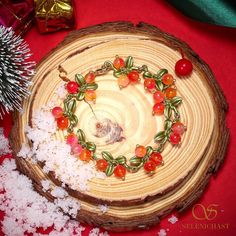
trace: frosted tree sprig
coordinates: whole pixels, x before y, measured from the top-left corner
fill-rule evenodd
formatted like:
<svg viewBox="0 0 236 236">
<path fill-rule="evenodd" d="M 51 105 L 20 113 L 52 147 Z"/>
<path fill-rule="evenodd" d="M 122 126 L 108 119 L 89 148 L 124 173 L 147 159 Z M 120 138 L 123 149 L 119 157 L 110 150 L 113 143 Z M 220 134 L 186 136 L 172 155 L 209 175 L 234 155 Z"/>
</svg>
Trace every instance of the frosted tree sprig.
<svg viewBox="0 0 236 236">
<path fill-rule="evenodd" d="M 19 36 L 15 35 L 14 31 L 10 28 L 7 28 L 3 26 L 0 26 L 0 117 L 2 119 L 4 114 L 14 110 L 22 111 L 21 103 L 24 98 L 30 95 L 28 88 L 31 84 L 31 78 L 34 73 L 35 62 L 30 61 L 28 60 L 32 54 L 31 54 L 27 43 Z"/>
</svg>

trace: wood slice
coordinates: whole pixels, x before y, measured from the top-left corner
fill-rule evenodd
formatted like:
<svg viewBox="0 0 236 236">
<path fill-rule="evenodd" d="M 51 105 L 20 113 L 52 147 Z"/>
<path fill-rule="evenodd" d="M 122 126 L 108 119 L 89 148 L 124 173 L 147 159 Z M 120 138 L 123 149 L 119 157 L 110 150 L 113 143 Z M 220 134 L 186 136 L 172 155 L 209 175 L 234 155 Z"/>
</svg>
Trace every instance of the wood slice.
<svg viewBox="0 0 236 236">
<path fill-rule="evenodd" d="M 134 58 L 135 64 L 140 65 L 146 64 L 151 72 L 155 72 L 164 67 L 174 76 L 174 65 L 181 57 L 179 50 L 183 50 L 185 56 L 193 63 L 194 69 L 192 75 L 188 78 L 182 79 L 176 78 L 178 93 L 183 99 L 183 103 L 180 108 L 181 119 L 188 127 L 180 147 L 174 147 L 168 143 L 163 153 L 165 165 L 158 169 L 157 173 L 150 177 L 143 170 L 127 175 L 126 180 L 122 181 L 114 177 L 110 177 L 103 180 L 95 178 L 89 182 L 90 191 L 86 193 L 66 187 L 70 195 L 76 198 L 81 202 L 82 208 L 78 214 L 77 220 L 115 231 L 125 231 L 137 228 L 146 228 L 159 222 L 160 218 L 174 210 L 182 211 L 188 207 L 201 196 L 212 175 L 216 173 L 223 161 L 229 138 L 229 133 L 225 121 L 225 115 L 228 107 L 225 98 L 210 69 L 187 44 L 153 26 L 143 23 L 136 25 L 126 22 L 115 22 L 98 25 L 70 33 L 63 42 L 38 64 L 36 75 L 33 77 L 32 96 L 22 104 L 26 113 L 22 115 L 14 113 L 14 127 L 11 134 L 11 140 L 17 163 L 18 169 L 32 179 L 38 192 L 53 201 L 51 194 L 42 192 L 41 179 L 48 179 L 56 185 L 60 185 L 60 178 L 55 178 L 55 173 L 44 174 L 41 163 L 35 164 L 17 156 L 22 144 L 27 141 L 24 132 L 26 125 L 31 124 L 32 114 L 54 98 L 55 89 L 61 81 L 58 75 L 58 66 L 61 65 L 68 73 L 68 78 L 73 79 L 76 73 L 84 74 L 91 70 L 99 69 L 105 60 L 113 60 L 115 55 L 126 57 L 130 55 Z M 102 138 L 95 138 L 92 126 L 94 119 L 92 112 L 86 104 L 79 105 L 76 110 L 76 114 L 79 119 L 79 127 L 84 130 L 89 140 L 96 142 L 99 151 L 104 150 L 110 151 L 115 156 L 123 154 L 131 158 L 136 144 L 149 145 L 154 145 L 153 138 L 155 134 L 163 129 L 163 117 L 152 117 L 152 96 L 144 91 L 142 84 L 135 86 L 130 86 L 120 91 L 111 72 L 98 78 L 97 102 L 93 109 L 97 115 L 119 123 L 123 130 L 124 141 L 107 145 L 107 137 Z M 102 215 L 97 208 L 97 204 L 109 204 L 109 211 Z M 55 137 L 63 142 L 64 138 L 63 132 L 58 131 Z"/>
</svg>

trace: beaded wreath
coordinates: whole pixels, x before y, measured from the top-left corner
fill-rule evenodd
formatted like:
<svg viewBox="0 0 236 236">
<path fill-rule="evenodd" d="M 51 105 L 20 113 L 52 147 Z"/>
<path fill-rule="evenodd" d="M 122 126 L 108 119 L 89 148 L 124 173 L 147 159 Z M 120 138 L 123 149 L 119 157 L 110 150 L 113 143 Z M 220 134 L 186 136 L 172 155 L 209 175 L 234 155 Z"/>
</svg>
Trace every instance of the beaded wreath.
<svg viewBox="0 0 236 236">
<path fill-rule="evenodd" d="M 68 93 L 65 99 L 63 108 L 57 106 L 52 109 L 52 113 L 56 120 L 58 129 L 67 130 L 66 142 L 71 146 L 72 153 L 81 160 L 87 162 L 91 160 L 95 160 L 97 169 L 104 172 L 108 176 L 114 175 L 119 178 L 124 179 L 127 171 L 132 173 L 137 171 L 142 168 L 149 174 L 154 174 L 157 167 L 164 164 L 161 153 L 166 143 L 169 142 L 173 145 L 178 145 L 181 141 L 181 136 L 187 128 L 180 122 L 180 114 L 177 107 L 182 103 L 182 98 L 177 95 L 177 90 L 175 84 L 175 80 L 171 74 L 169 74 L 167 69 L 161 69 L 156 73 L 151 73 L 146 65 L 138 66 L 134 65 L 134 61 L 133 57 L 129 56 L 125 60 L 117 56 L 113 62 L 107 61 L 98 70 L 91 71 L 84 76 L 76 73 L 74 81 L 70 81 L 67 77 L 67 72 L 59 65 L 60 77 L 67 82 L 65 86 Z M 128 160 L 125 156 L 121 155 L 117 157 L 113 157 L 111 153 L 104 151 L 101 152 L 101 158 L 97 158 L 96 148 L 96 144 L 87 140 L 84 132 L 80 129 L 74 130 L 78 123 L 78 119 L 75 114 L 76 106 L 77 102 L 83 101 L 89 104 L 92 110 L 91 103 L 95 103 L 96 97 L 96 89 L 98 89 L 98 84 L 94 82 L 96 77 L 107 73 L 112 70 L 114 75 L 117 79 L 118 85 L 121 89 L 130 85 L 132 86 L 141 81 L 141 75 L 144 81 L 144 87 L 146 91 L 152 93 L 154 101 L 153 111 L 153 115 L 164 115 L 164 130 L 158 132 L 154 137 L 154 141 L 158 144 L 156 148 L 148 146 L 137 145 L 134 152 L 134 156 Z M 188 60 L 183 58 L 176 63 L 175 68 L 176 74 L 180 76 L 189 75 L 192 71 L 192 63 Z"/>
</svg>

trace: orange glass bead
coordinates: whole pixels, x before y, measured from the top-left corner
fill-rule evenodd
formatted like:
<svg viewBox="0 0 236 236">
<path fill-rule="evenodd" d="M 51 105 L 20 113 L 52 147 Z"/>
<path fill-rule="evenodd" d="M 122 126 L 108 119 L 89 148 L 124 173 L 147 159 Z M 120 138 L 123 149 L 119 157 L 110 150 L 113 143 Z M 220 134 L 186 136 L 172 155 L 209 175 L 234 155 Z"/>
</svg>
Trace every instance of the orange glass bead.
<svg viewBox="0 0 236 236">
<path fill-rule="evenodd" d="M 91 101 L 95 101 L 96 99 L 96 92 L 93 90 L 87 90 L 85 93 L 85 99 L 87 102 Z"/>
<path fill-rule="evenodd" d="M 130 81 L 127 75 L 123 74 L 118 78 L 117 82 L 118 80 L 118 84 L 120 88 L 127 87 Z"/>
<path fill-rule="evenodd" d="M 94 72 L 90 71 L 92 72 L 87 73 L 84 78 L 86 82 L 87 83 L 93 83 L 95 80 L 95 76 Z"/>
<path fill-rule="evenodd" d="M 114 175 L 119 178 L 122 178 L 124 180 L 126 174 L 126 170 L 124 166 L 121 165 L 117 165 L 114 170 Z"/>
<path fill-rule="evenodd" d="M 177 93 L 176 89 L 172 88 L 167 88 L 165 93 L 167 98 L 170 99 L 174 98 L 175 97 Z"/>
<path fill-rule="evenodd" d="M 80 160 L 88 162 L 89 160 L 90 162 L 91 156 L 91 152 L 89 150 L 85 149 L 83 149 L 79 156 Z"/>
<path fill-rule="evenodd" d="M 120 69 L 125 67 L 125 63 L 123 59 L 118 56 L 116 56 L 115 61 L 114 59 L 113 66 L 116 68 L 114 69 L 120 70 Z"/>
<path fill-rule="evenodd" d="M 61 118 L 60 116 L 57 120 L 57 124 L 58 128 L 62 130 L 68 128 L 69 122 L 68 118 L 63 116 Z"/>
<path fill-rule="evenodd" d="M 156 103 L 153 107 L 153 115 L 162 115 L 164 112 L 165 107 L 164 104 L 160 103 Z"/>
<path fill-rule="evenodd" d="M 146 154 L 147 151 L 145 147 L 143 146 L 137 146 L 135 150 L 135 155 L 140 158 L 143 158 Z"/>
<path fill-rule="evenodd" d="M 164 74 L 162 78 L 162 80 L 163 84 L 168 85 L 172 85 L 174 81 L 174 79 L 172 75 L 168 73 L 166 74 Z"/>
</svg>

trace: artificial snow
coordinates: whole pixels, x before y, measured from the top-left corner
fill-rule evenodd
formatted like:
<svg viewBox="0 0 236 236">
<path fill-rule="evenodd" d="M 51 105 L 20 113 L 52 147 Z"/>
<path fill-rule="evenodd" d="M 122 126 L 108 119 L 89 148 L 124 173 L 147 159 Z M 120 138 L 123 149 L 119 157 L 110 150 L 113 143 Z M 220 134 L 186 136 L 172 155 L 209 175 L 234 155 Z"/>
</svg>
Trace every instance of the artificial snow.
<svg viewBox="0 0 236 236">
<path fill-rule="evenodd" d="M 49 110 L 45 107 L 38 111 L 35 111 L 32 120 L 32 127 L 28 126 L 25 129 L 26 134 L 27 138 L 31 141 L 33 147 L 29 147 L 27 144 L 23 144 L 21 149 L 18 155 L 19 157 L 28 158 L 32 161 L 36 162 L 39 161 L 44 163 L 43 171 L 47 174 L 50 170 L 54 172 L 56 177 L 65 184 L 68 184 L 72 189 L 76 190 L 80 190 L 82 192 L 88 192 L 89 190 L 88 181 L 95 177 L 103 179 L 106 178 L 105 174 L 96 170 L 96 168 L 93 162 L 85 163 L 77 158 L 71 154 L 71 147 L 64 142 L 55 139 L 56 123 L 54 118 Z"/>
<path fill-rule="evenodd" d="M 158 236 L 166 236 L 167 234 L 166 230 L 164 229 L 160 229 L 159 233 L 158 231 Z"/>
<path fill-rule="evenodd" d="M 103 232 L 102 231 L 101 233 L 99 228 L 94 228 L 89 232 L 89 236 L 109 236 L 108 232 L 107 231 Z"/>
<path fill-rule="evenodd" d="M 176 216 L 172 215 L 169 219 L 168 217 L 168 222 L 172 223 L 170 224 L 175 224 L 178 220 L 178 218 Z"/>
<path fill-rule="evenodd" d="M 43 180 L 42 179 L 41 184 L 43 188 L 44 193 L 45 192 L 49 190 L 51 185 L 50 181 L 48 180 Z"/>
<path fill-rule="evenodd" d="M 7 137 L 6 139 L 3 132 L 3 128 L 0 128 L 0 156 L 10 153 L 11 151 L 9 147 L 9 143 Z"/>
<path fill-rule="evenodd" d="M 77 221 L 70 220 L 69 216 L 63 214 L 61 209 L 65 210 L 67 214 L 69 214 L 74 218 L 81 205 L 69 197 L 62 199 L 56 199 L 53 204 L 33 190 L 32 181 L 25 176 L 19 173 L 16 169 L 15 161 L 13 160 L 5 159 L 0 167 L 0 210 L 6 212 L 2 223 L 2 231 L 7 236 L 15 236 L 24 235 L 24 232 L 32 233 L 34 236 L 38 236 L 42 235 L 36 231 L 39 226 L 45 229 L 54 225 L 54 231 L 49 234 L 51 236 L 59 235 L 63 236 L 68 235 L 73 235 L 75 230 L 77 236 L 81 235 L 81 234 L 84 229 Z"/>
<path fill-rule="evenodd" d="M 103 213 L 103 214 L 107 212 L 109 208 L 107 205 L 108 204 L 103 204 L 105 205 L 98 205 L 99 210 Z"/>
</svg>

